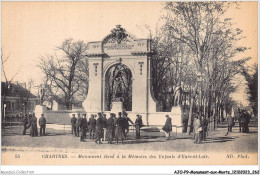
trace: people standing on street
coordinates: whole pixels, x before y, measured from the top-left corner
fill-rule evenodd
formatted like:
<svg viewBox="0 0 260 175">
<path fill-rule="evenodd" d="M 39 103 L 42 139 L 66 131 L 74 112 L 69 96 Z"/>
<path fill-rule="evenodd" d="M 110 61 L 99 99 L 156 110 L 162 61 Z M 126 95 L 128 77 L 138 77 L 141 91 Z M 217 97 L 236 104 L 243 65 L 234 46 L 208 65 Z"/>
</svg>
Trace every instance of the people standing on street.
<svg viewBox="0 0 260 175">
<path fill-rule="evenodd" d="M 75 114 L 72 114 L 71 123 L 71 132 L 73 135 L 73 132 L 76 137 L 77 129 L 76 125 L 77 119 L 77 117 L 76 119 Z"/>
<path fill-rule="evenodd" d="M 95 142 L 98 144 L 101 144 L 102 143 L 101 140 L 103 133 L 103 121 L 102 114 L 100 113 L 98 113 L 98 117 L 96 121 L 96 138 Z"/>
<path fill-rule="evenodd" d="M 86 138 L 87 126 L 88 128 L 87 124 L 87 121 L 86 114 L 83 114 L 83 118 L 81 120 L 80 131 L 81 129 L 80 142 L 84 142 Z"/>
<path fill-rule="evenodd" d="M 140 115 L 138 114 L 135 116 L 137 117 L 135 122 L 136 134 L 136 138 L 140 138 L 140 130 L 143 125 L 143 123 Z"/>
<path fill-rule="evenodd" d="M 93 115 L 92 113 L 88 123 L 89 125 L 89 129 L 90 139 L 94 139 L 95 136 L 93 135 L 95 134 L 96 120 L 94 117 L 94 113 Z"/>
<path fill-rule="evenodd" d="M 111 118 L 107 119 L 106 125 L 107 127 L 107 131 L 106 136 L 108 140 L 108 144 L 112 144 L 113 139 L 115 135 L 115 127 L 114 123 L 115 125 L 114 121 L 115 119 L 115 115 L 114 113 L 110 113 L 110 117 Z"/>
<path fill-rule="evenodd" d="M 22 123 L 24 128 L 23 131 L 23 135 L 26 135 L 27 125 L 29 124 L 29 120 L 28 119 L 27 114 L 25 114 L 22 119 Z"/>
<path fill-rule="evenodd" d="M 227 136 L 229 132 L 232 132 L 232 128 L 234 124 L 234 120 L 232 116 L 230 115 L 229 114 L 227 118 L 228 130 L 225 136 Z"/>
<path fill-rule="evenodd" d="M 41 117 L 39 119 L 40 133 L 40 136 L 45 136 L 46 122 L 46 118 L 45 120 L 44 114 L 41 114 Z"/>
<path fill-rule="evenodd" d="M 202 141 L 206 141 L 206 138 L 208 126 L 208 122 L 207 118 L 203 115 L 202 116 Z"/>
<path fill-rule="evenodd" d="M 129 118 L 127 113 L 125 112 L 123 112 L 124 125 L 123 128 L 124 126 L 123 130 L 125 139 L 129 131 L 129 121 L 133 126 L 134 124 L 130 118 Z"/>
<path fill-rule="evenodd" d="M 80 133 L 81 121 L 82 120 L 80 114 L 80 113 L 78 113 L 78 116 L 76 124 L 76 129 L 77 127 L 76 131 L 76 135 L 78 138 Z"/>
<path fill-rule="evenodd" d="M 106 114 L 103 114 L 103 119 L 102 117 L 103 121 L 103 125 L 102 123 L 103 129 L 103 141 L 106 141 L 107 140 L 106 136 L 107 132 L 107 121 Z"/>
<path fill-rule="evenodd" d="M 201 133 L 202 131 L 201 122 L 197 114 L 195 118 L 194 121 L 195 119 L 194 124 L 195 124 L 194 128 L 195 134 L 195 138 L 194 143 L 199 144 L 203 143 L 201 141 Z"/>
<path fill-rule="evenodd" d="M 37 123 L 37 118 L 36 118 L 34 113 L 31 115 L 31 114 L 28 114 L 32 116 L 31 117 L 30 122 L 30 128 L 31 126 L 30 131 L 30 135 L 31 137 L 35 137 L 38 136 Z"/>
<path fill-rule="evenodd" d="M 123 144 L 124 137 L 123 128 L 124 123 L 122 122 L 124 122 L 122 117 L 122 113 L 120 111 L 118 114 L 118 118 L 117 118 L 115 123 L 116 123 L 115 135 L 116 143 L 117 145 L 118 143 L 118 141 L 121 140 L 121 144 Z"/>
</svg>

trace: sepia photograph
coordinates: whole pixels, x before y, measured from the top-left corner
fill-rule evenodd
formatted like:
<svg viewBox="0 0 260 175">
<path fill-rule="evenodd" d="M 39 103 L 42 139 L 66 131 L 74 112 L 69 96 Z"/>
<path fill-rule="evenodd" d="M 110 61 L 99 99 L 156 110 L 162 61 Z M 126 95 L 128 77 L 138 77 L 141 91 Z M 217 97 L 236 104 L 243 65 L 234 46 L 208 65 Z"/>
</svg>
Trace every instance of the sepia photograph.
<svg viewBox="0 0 260 175">
<path fill-rule="evenodd" d="M 253 1 L 139 1 L 131 2 L 43 1 L 1 1 L 1 165 L 8 165 L 258 165 L 258 1 Z M 260 169 L 246 172 L 257 175 Z M 233 171 L 234 175 L 240 173 Z"/>
</svg>

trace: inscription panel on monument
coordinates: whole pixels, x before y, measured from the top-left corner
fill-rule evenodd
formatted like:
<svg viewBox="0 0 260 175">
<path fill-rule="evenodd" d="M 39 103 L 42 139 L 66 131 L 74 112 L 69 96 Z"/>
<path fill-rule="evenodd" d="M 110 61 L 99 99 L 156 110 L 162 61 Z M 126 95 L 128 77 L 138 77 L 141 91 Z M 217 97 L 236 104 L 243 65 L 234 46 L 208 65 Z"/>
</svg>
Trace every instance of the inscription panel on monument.
<svg viewBox="0 0 260 175">
<path fill-rule="evenodd" d="M 132 52 L 140 51 L 141 52 L 147 52 L 147 40 L 139 40 L 135 41 L 127 41 L 119 43 L 115 42 L 111 43 L 112 42 L 108 42 L 103 45 L 103 49 L 104 53 L 108 54 L 109 55 L 131 55 Z"/>
</svg>

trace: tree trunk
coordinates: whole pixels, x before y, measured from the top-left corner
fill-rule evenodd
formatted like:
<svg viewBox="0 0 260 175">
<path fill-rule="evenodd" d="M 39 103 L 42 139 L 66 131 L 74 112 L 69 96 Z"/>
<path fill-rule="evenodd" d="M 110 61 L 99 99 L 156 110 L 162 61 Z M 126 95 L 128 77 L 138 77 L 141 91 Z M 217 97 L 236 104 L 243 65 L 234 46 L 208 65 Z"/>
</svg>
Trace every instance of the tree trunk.
<svg viewBox="0 0 260 175">
<path fill-rule="evenodd" d="M 190 135 L 191 131 L 191 127 L 192 117 L 192 113 L 193 107 L 194 99 L 196 95 L 197 89 L 197 84 L 195 88 L 194 94 L 191 98 L 190 107 L 189 115 L 188 124 L 187 134 Z"/>
</svg>

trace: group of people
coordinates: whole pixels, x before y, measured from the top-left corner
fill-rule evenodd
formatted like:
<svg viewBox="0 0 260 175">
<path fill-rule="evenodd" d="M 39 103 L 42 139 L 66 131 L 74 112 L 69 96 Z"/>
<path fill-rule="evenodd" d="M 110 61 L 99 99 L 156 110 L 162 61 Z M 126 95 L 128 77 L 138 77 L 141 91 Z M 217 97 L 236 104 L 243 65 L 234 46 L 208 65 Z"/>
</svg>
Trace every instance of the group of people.
<svg viewBox="0 0 260 175">
<path fill-rule="evenodd" d="M 27 114 L 23 116 L 22 117 L 22 123 L 24 128 L 23 129 L 23 133 L 21 134 L 26 135 L 26 130 L 30 128 L 30 133 L 28 134 L 32 137 L 34 137 L 38 136 L 37 121 L 37 119 L 34 113 L 32 114 Z M 41 114 L 41 117 L 39 119 L 40 132 L 40 136 L 45 136 L 46 121 L 46 117 L 45 119 L 44 114 Z"/>
<path fill-rule="evenodd" d="M 200 119 L 199 114 L 197 114 L 194 119 L 193 124 L 193 129 L 194 137 L 193 137 L 195 145 L 196 144 L 200 144 L 203 142 L 201 141 L 206 141 L 207 131 L 208 125 L 208 121 L 206 117 L 202 114 Z"/>
<path fill-rule="evenodd" d="M 106 142 L 107 140 L 108 144 L 112 144 L 115 139 L 117 145 L 120 141 L 123 145 L 123 142 L 126 138 L 129 131 L 129 123 L 135 126 L 136 130 L 136 137 L 140 139 L 140 128 L 144 126 L 142 120 L 142 116 L 140 115 L 136 115 L 137 117 L 135 122 L 134 124 L 128 116 L 126 112 L 120 112 L 119 111 L 117 119 L 115 114 L 110 112 L 110 116 L 107 120 L 106 115 L 107 114 L 98 113 L 97 115 L 95 114 L 91 114 L 89 119 L 87 122 L 86 114 L 85 114 L 81 117 L 79 113 L 76 119 L 75 114 L 72 115 L 71 122 L 71 133 L 75 135 L 73 136 L 80 137 L 80 142 L 85 142 L 87 138 L 87 132 L 89 132 L 89 139 L 95 139 L 96 144 L 102 144 L 101 140 Z"/>
<path fill-rule="evenodd" d="M 249 126 L 248 126 L 250 122 L 251 118 L 250 114 L 245 110 L 239 110 L 239 115 L 238 119 L 239 125 L 239 132 L 248 133 L 249 133 Z"/>
<path fill-rule="evenodd" d="M 239 132 L 248 133 L 249 133 L 249 126 L 248 126 L 250 122 L 251 117 L 250 117 L 249 113 L 245 110 L 241 110 L 239 109 L 238 115 L 237 120 L 238 118 L 239 128 Z M 229 115 L 227 119 L 228 127 L 228 132 L 232 132 L 232 127 L 235 125 L 234 118 Z"/>
<path fill-rule="evenodd" d="M 194 143 L 199 144 L 203 142 L 201 141 L 206 141 L 206 139 L 208 128 L 208 121 L 206 117 L 202 114 L 200 119 L 199 114 L 198 114 L 194 117 L 193 126 L 193 131 L 194 135 L 193 140 L 194 138 Z M 238 117 L 239 128 L 239 132 L 248 133 L 249 131 L 249 125 L 251 117 L 250 116 L 246 110 L 239 110 Z M 229 132 L 232 132 L 232 129 L 235 125 L 235 118 L 230 115 L 228 115 L 226 121 L 227 119 L 228 130 L 225 136 L 227 136 Z"/>
</svg>

